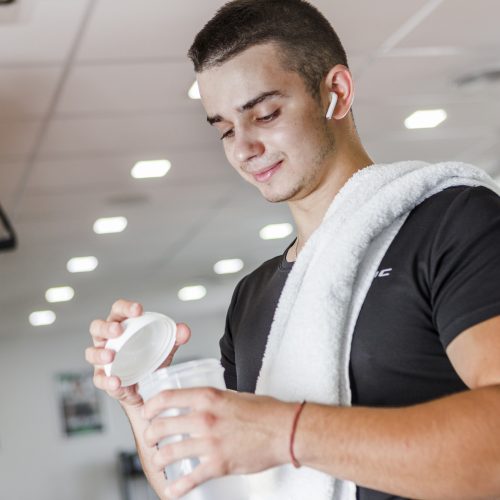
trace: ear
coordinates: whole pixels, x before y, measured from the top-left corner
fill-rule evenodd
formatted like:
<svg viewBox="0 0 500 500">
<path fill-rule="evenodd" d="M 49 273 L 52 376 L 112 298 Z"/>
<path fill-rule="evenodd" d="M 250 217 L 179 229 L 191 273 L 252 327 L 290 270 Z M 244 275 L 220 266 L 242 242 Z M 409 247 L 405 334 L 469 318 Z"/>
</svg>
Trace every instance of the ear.
<svg viewBox="0 0 500 500">
<path fill-rule="evenodd" d="M 324 80 L 324 90 L 325 98 L 327 101 L 327 107 L 330 103 L 330 93 L 333 92 L 337 95 L 337 102 L 333 113 L 332 118 L 338 120 L 343 119 L 350 111 L 354 98 L 354 86 L 352 76 L 349 69 L 345 65 L 338 64 L 329 71 Z"/>
</svg>

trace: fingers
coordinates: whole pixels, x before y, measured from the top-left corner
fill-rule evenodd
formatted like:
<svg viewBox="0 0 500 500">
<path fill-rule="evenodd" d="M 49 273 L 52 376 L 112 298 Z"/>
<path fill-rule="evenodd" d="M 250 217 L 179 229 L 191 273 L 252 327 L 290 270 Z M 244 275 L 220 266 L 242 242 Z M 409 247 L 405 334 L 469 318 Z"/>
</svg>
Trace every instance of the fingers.
<svg viewBox="0 0 500 500">
<path fill-rule="evenodd" d="M 146 402 L 144 408 L 144 417 L 150 421 L 167 409 L 176 408 L 189 408 L 193 411 L 202 411 L 206 409 L 215 409 L 216 405 L 223 399 L 223 391 L 209 387 L 203 388 L 175 389 L 163 391 Z"/>
<path fill-rule="evenodd" d="M 139 316 L 143 314 L 143 309 L 142 305 L 136 302 L 130 301 L 123 299 L 118 299 L 112 306 L 110 314 L 107 319 L 107 321 L 116 321 L 120 322 L 130 317 L 134 317 Z"/>
<path fill-rule="evenodd" d="M 123 327 L 120 323 L 127 318 L 139 316 L 143 314 L 143 308 L 139 303 L 121 299 L 113 304 L 107 320 L 93 320 L 90 326 L 90 331 L 93 341 L 93 347 L 88 347 L 85 352 L 85 357 L 87 362 L 94 366 L 94 384 L 97 388 L 105 391 L 113 398 L 132 406 L 137 406 L 142 405 L 143 401 L 137 391 L 136 386 L 122 387 L 120 379 L 115 376 L 107 377 L 102 367 L 114 360 L 116 353 L 112 350 L 104 348 L 108 340 L 118 337 L 123 334 Z"/>
<path fill-rule="evenodd" d="M 95 386 L 99 389 L 106 391 L 109 396 L 129 406 L 133 406 L 137 407 L 142 406 L 143 402 L 142 398 L 137 390 L 137 385 L 122 387 L 120 379 L 118 377 L 114 376 L 107 377 L 102 369 L 97 368 L 95 371 L 93 381 Z"/>
<path fill-rule="evenodd" d="M 121 322 L 129 318 L 141 316 L 143 312 L 143 306 L 137 302 L 121 299 L 113 304 L 109 315 L 106 320 L 95 319 L 90 326 L 90 331 L 94 345 L 85 350 L 85 359 L 95 368 L 94 385 L 98 388 L 104 390 L 112 397 L 134 405 L 143 404 L 142 399 L 135 389 L 125 388 L 121 387 L 121 380 L 117 377 L 107 377 L 102 369 L 103 366 L 113 361 L 116 354 L 113 350 L 104 349 L 108 340 L 121 336 L 124 329 Z M 181 323 L 177 325 L 176 340 L 174 347 L 162 366 L 170 365 L 176 350 L 182 345 L 188 342 L 191 336 L 191 331 L 187 325 Z"/>
<path fill-rule="evenodd" d="M 193 471 L 193 472 L 177 480 L 170 482 L 169 483 L 165 490 L 165 495 L 169 498 L 180 498 L 193 489 L 203 483 L 211 479 L 225 475 L 227 472 L 227 467 L 222 463 L 210 461 L 211 462 L 200 463 Z"/>
<path fill-rule="evenodd" d="M 107 339 L 102 336 L 118 336 L 117 331 L 122 331 L 112 327 L 112 332 L 108 332 L 109 328 L 120 324 L 116 323 L 110 325 L 105 322 L 100 320 L 95 320 L 91 326 L 92 334 L 94 341 L 94 345 L 85 349 L 85 360 L 94 367 L 94 384 L 97 388 L 105 391 L 113 397 L 119 399 L 121 395 L 112 394 L 113 392 L 119 390 L 121 385 L 120 379 L 117 376 L 107 377 L 102 367 L 114 360 L 116 353 L 112 350 L 103 348 Z"/>
<path fill-rule="evenodd" d="M 90 326 L 90 332 L 93 339 L 93 342 L 96 347 L 102 347 L 109 339 L 117 337 L 123 333 L 123 328 L 120 322 L 128 318 L 143 315 L 143 310 L 142 305 L 136 302 L 120 299 L 115 302 L 112 306 L 110 314 L 106 321 L 102 320 L 93 320 Z"/>
<path fill-rule="evenodd" d="M 96 369 L 93 380 L 94 384 L 97 388 L 109 392 L 113 397 L 117 396 L 110 393 L 119 389 L 121 385 L 120 378 L 114 376 L 107 377 L 102 369 Z"/>
<path fill-rule="evenodd" d="M 130 317 L 135 317 L 143 314 L 143 310 L 142 305 L 136 302 L 120 299 L 115 302 L 112 306 L 110 314 L 106 321 L 100 320 L 93 320 L 90 326 L 90 332 L 94 340 L 94 345 L 101 345 L 110 338 L 114 338 L 118 336 L 123 332 L 123 328 L 120 323 L 122 321 Z"/>
<path fill-rule="evenodd" d="M 107 340 L 117 337 L 123 333 L 123 328 L 120 323 L 116 322 L 111 322 L 100 320 L 93 320 L 90 326 L 90 332 L 94 342 L 94 345 L 99 347 L 105 344 Z"/>
<path fill-rule="evenodd" d="M 209 412 L 196 412 L 178 416 L 160 417 L 153 420 L 144 432 L 144 440 L 148 446 L 153 447 L 165 438 L 171 436 L 183 434 L 188 434 L 193 437 L 205 435 L 213 428 L 217 420 L 216 417 Z"/>
<path fill-rule="evenodd" d="M 95 347 L 88 347 L 85 351 L 85 358 L 87 362 L 95 366 L 101 366 L 105 364 L 111 363 L 114 359 L 116 353 L 112 350 Z"/>
<path fill-rule="evenodd" d="M 152 464 L 155 470 L 160 471 L 170 464 L 186 458 L 190 458 L 201 457 L 207 455 L 212 451 L 213 447 L 210 439 L 194 439 L 189 438 L 170 444 L 165 444 L 154 451 L 152 458 Z"/>
</svg>

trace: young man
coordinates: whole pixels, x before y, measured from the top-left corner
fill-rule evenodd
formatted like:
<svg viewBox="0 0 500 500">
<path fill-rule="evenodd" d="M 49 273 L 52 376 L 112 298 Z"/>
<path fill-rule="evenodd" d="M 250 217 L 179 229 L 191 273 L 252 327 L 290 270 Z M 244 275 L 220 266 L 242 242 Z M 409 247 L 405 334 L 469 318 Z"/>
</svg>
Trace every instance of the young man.
<svg viewBox="0 0 500 500">
<path fill-rule="evenodd" d="M 129 417 L 146 474 L 162 499 L 180 496 L 208 479 L 228 474 L 250 474 L 292 462 L 358 484 L 356 495 L 361 500 L 409 498 L 463 499 L 500 498 L 500 289 L 497 285 L 500 275 L 500 198 L 483 186 L 459 185 L 440 190 L 411 209 L 385 252 L 356 319 L 349 356 L 349 381 L 352 406 L 317 403 L 324 399 L 311 397 L 305 407 L 292 398 L 254 395 L 279 298 L 297 257 L 307 257 L 321 242 L 315 235 L 324 228 L 330 205 L 350 198 L 345 188 L 373 165 L 357 134 L 351 110 L 354 88 L 345 53 L 333 29 L 318 11 L 302 0 L 237 0 L 225 5 L 198 35 L 190 51 L 209 123 L 219 130 L 229 163 L 270 202 L 287 201 L 297 226 L 297 238 L 284 254 L 268 261 L 238 283 L 228 312 L 225 332 L 220 344 L 227 386 L 239 392 L 202 389 L 165 392 L 144 405 L 134 388 L 120 388 L 117 377 L 105 378 L 101 366 L 113 359 L 113 353 L 103 348 L 106 340 L 121 333 L 119 321 L 142 313 L 141 305 L 126 301 L 115 302 L 106 321 L 95 320 L 90 327 L 95 346 L 87 350 L 87 360 L 95 366 L 95 385 L 119 400 Z M 189 456 L 201 457 L 201 463 L 193 473 L 167 486 L 162 471 L 167 464 Z M 316 311 L 305 318 L 304 353 L 318 341 Z M 157 450 L 155 446 L 165 435 L 190 434 L 192 438 Z M 157 416 L 168 407 L 190 407 L 189 415 L 164 419 Z M 179 324 L 176 349 L 189 340 L 189 327 Z M 329 308 L 328 301 L 318 298 L 320 312 Z M 275 498 L 302 498 L 299 494 L 282 495 L 277 491 Z M 308 498 L 323 499 L 312 490 Z M 283 335 L 283 350 L 289 340 Z M 314 359 L 302 361 L 314 365 Z"/>
</svg>

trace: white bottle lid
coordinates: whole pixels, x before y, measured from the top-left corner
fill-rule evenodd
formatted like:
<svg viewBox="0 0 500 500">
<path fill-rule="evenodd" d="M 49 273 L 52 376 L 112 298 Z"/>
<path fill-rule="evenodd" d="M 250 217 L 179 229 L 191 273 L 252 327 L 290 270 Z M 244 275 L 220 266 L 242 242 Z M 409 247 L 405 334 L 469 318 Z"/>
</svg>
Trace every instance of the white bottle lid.
<svg viewBox="0 0 500 500">
<path fill-rule="evenodd" d="M 105 348 L 117 351 L 113 362 L 105 365 L 104 369 L 107 376 L 116 376 L 120 378 L 122 386 L 126 387 L 137 383 L 143 378 L 157 369 L 164 361 L 175 345 L 176 333 L 176 323 L 169 317 L 159 313 L 145 312 L 142 316 L 126 319 L 121 324 L 124 330 L 120 336 L 107 341 Z"/>
</svg>

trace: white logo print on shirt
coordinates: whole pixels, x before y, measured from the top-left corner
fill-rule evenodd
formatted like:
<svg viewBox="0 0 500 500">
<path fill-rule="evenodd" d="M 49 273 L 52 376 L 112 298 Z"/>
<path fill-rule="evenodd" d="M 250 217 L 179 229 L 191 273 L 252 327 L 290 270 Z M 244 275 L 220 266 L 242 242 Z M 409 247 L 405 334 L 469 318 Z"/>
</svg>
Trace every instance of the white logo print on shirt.
<svg viewBox="0 0 500 500">
<path fill-rule="evenodd" d="M 376 272 L 374 278 L 380 277 L 381 278 L 390 276 L 390 274 L 392 270 L 392 268 L 386 268 L 388 269 L 383 269 Z"/>
</svg>

